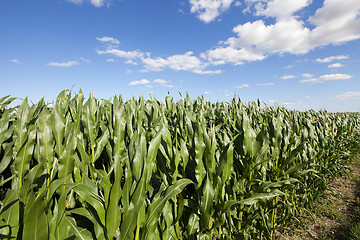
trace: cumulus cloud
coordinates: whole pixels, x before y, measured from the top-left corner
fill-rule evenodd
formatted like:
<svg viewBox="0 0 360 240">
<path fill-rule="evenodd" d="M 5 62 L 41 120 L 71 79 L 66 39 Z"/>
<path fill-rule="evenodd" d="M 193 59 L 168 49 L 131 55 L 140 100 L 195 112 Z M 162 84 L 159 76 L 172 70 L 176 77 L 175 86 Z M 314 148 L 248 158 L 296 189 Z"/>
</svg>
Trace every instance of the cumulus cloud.
<svg viewBox="0 0 360 240">
<path fill-rule="evenodd" d="M 75 4 L 82 4 L 83 2 L 83 0 L 68 0 L 66 1 L 71 2 Z"/>
<path fill-rule="evenodd" d="M 201 61 L 198 57 L 194 56 L 193 57 L 193 52 L 190 51 L 182 55 L 174 55 L 167 58 L 167 62 L 169 67 L 173 69 L 178 71 L 181 70 L 191 70 L 200 69 L 202 64 Z"/>
<path fill-rule="evenodd" d="M 109 43 L 116 44 L 116 45 L 120 44 L 120 41 L 118 39 L 111 37 L 103 36 L 105 37 L 100 37 L 102 38 L 98 37 L 96 39 L 98 40 L 105 43 Z"/>
<path fill-rule="evenodd" d="M 244 24 L 236 26 L 232 31 L 237 34 L 237 37 L 230 37 L 225 43 L 234 48 L 245 49 L 248 51 L 256 51 L 265 54 L 284 53 L 286 52 L 294 54 L 301 54 L 305 53 L 310 49 L 309 44 L 310 30 L 304 27 L 304 23 L 295 19 L 278 20 L 275 24 L 270 25 L 266 25 L 262 19 L 254 22 L 248 22 Z"/>
<path fill-rule="evenodd" d="M 146 57 L 148 58 L 143 58 L 142 61 L 144 63 L 147 70 L 155 71 L 159 71 L 164 70 L 164 69 L 168 64 L 166 59 L 160 58 L 161 57 L 156 58 Z"/>
<path fill-rule="evenodd" d="M 237 89 L 248 88 L 249 86 L 249 84 L 243 84 L 236 86 Z"/>
<path fill-rule="evenodd" d="M 97 50 L 97 53 L 100 55 L 107 54 L 111 54 L 116 56 L 120 58 L 133 59 L 141 57 L 144 55 L 142 52 L 136 51 L 125 51 L 113 48 L 105 50 Z"/>
<path fill-rule="evenodd" d="M 311 41 L 312 45 L 317 46 L 332 44 L 337 44 L 353 40 L 360 38 L 360 20 L 359 15 L 360 5 L 360 1 L 356 0 L 325 0 L 322 8 L 318 9 L 313 17 L 310 17 L 309 22 L 316 26 L 312 32 Z"/>
<path fill-rule="evenodd" d="M 277 103 L 277 101 L 273 99 L 269 100 L 270 105 L 271 104 L 273 104 Z"/>
<path fill-rule="evenodd" d="M 76 65 L 77 65 L 80 63 L 76 61 L 68 61 L 66 62 L 51 62 L 46 65 L 50 66 L 63 67 L 70 67 Z"/>
<path fill-rule="evenodd" d="M 338 100 L 342 101 L 347 100 L 360 99 L 360 92 L 348 91 L 350 92 L 346 92 L 342 94 L 336 95 L 338 96 L 333 97 L 333 100 Z"/>
<path fill-rule="evenodd" d="M 166 58 L 156 57 L 158 58 L 151 58 L 150 56 L 141 58 L 143 63 L 144 63 L 144 67 L 148 70 L 153 71 L 161 71 L 167 68 L 177 71 L 190 71 L 199 74 L 218 74 L 222 72 L 221 70 L 204 70 L 208 64 L 203 63 L 199 57 L 193 55 L 193 52 L 190 51 L 184 54 L 173 55 Z"/>
<path fill-rule="evenodd" d="M 135 61 L 131 59 L 128 60 L 124 62 L 127 64 L 136 65 L 137 65 L 139 64 Z"/>
<path fill-rule="evenodd" d="M 285 106 L 292 106 L 296 104 L 295 102 L 283 102 L 282 104 Z"/>
<path fill-rule="evenodd" d="M 231 5 L 234 0 L 189 0 L 189 1 L 191 5 L 191 13 L 196 13 L 198 16 L 198 18 L 206 23 L 208 23 L 214 20 L 223 12 L 230 8 Z"/>
<path fill-rule="evenodd" d="M 220 74 L 224 72 L 221 70 L 206 70 L 196 69 L 192 71 L 194 72 L 194 73 L 206 75 Z"/>
<path fill-rule="evenodd" d="M 84 0 L 86 1 L 82 0 L 67 0 L 68 2 L 72 2 L 72 3 L 80 5 L 81 4 L 84 2 L 88 2 L 94 6 L 97 7 L 101 7 L 105 5 L 109 5 L 110 4 L 110 0 Z"/>
<path fill-rule="evenodd" d="M 257 2 L 255 6 L 256 11 L 256 15 L 260 15 L 270 17 L 275 17 L 279 19 L 289 18 L 290 17 L 296 12 L 300 10 L 309 5 L 312 1 L 313 0 L 273 0 L 266 3 L 262 1 Z"/>
<path fill-rule="evenodd" d="M 326 74 L 328 75 L 323 75 L 317 78 L 309 78 L 301 80 L 300 79 L 300 83 L 306 83 L 310 84 L 323 83 L 330 81 L 343 80 L 351 79 L 352 77 L 351 75 L 347 74 Z"/>
<path fill-rule="evenodd" d="M 16 58 L 11 60 L 12 63 L 21 64 L 20 60 Z"/>
<path fill-rule="evenodd" d="M 140 80 L 136 80 L 129 83 L 128 85 L 132 86 L 141 85 L 146 85 L 150 83 L 150 81 L 146 79 L 142 79 Z"/>
<path fill-rule="evenodd" d="M 294 78 L 296 78 L 296 76 L 292 75 L 285 75 L 281 77 L 281 79 L 286 80 Z"/>
<path fill-rule="evenodd" d="M 165 84 L 168 83 L 166 80 L 160 79 L 155 79 L 154 82 L 155 83 Z"/>
<path fill-rule="evenodd" d="M 90 0 L 91 4 L 97 7 L 101 7 L 105 4 L 106 0 Z"/>
<path fill-rule="evenodd" d="M 315 75 L 308 73 L 303 73 L 302 76 L 306 78 L 311 78 Z"/>
<path fill-rule="evenodd" d="M 331 44 L 339 44 L 356 39 L 360 39 L 360 1 L 356 0 L 325 0 L 320 8 L 309 19 L 299 20 L 296 13 L 309 5 L 313 1 L 309 0 L 245 0 L 248 7 L 245 11 L 249 12 L 253 11 L 256 16 L 275 17 L 275 22 L 271 24 L 267 24 L 262 20 L 258 20 L 251 22 L 247 22 L 234 27 L 232 32 L 236 35 L 222 42 L 216 47 L 208 51 L 207 54 L 212 64 L 236 63 L 241 64 L 248 59 L 252 61 L 262 60 L 270 55 L 287 53 L 294 54 L 304 54 L 315 48 Z M 335 60 L 345 59 L 349 57 L 341 55 L 322 59 L 317 59 L 318 62 L 329 62 Z M 310 23 L 311 28 L 306 26 Z"/>
<path fill-rule="evenodd" d="M 253 61 L 262 60 L 266 57 L 263 55 L 244 48 L 240 49 L 238 49 L 231 47 L 220 47 L 212 50 L 208 50 L 204 55 L 211 63 L 215 65 L 219 65 L 223 64 L 230 63 L 237 65 L 245 64 L 244 63 L 244 61 L 249 61 L 247 62 Z"/>
<path fill-rule="evenodd" d="M 340 68 L 345 66 L 347 66 L 340 63 L 335 63 L 330 65 L 327 67 L 332 68 Z"/>
<path fill-rule="evenodd" d="M 270 82 L 268 83 L 259 83 L 256 85 L 261 86 L 272 86 L 276 84 L 274 82 Z"/>
<path fill-rule="evenodd" d="M 335 60 L 339 60 L 348 59 L 349 57 L 349 55 L 339 55 L 335 56 L 331 56 L 326 58 L 321 59 L 319 58 L 316 59 L 317 62 L 323 63 L 327 63 Z"/>
</svg>

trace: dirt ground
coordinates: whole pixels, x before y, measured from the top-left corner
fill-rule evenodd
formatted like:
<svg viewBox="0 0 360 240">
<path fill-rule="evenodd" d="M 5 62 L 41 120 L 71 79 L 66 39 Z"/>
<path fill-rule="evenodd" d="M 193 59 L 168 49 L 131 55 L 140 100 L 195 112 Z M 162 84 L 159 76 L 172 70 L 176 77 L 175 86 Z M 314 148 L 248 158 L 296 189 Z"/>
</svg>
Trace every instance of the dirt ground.
<svg viewBox="0 0 360 240">
<path fill-rule="evenodd" d="M 295 240 L 298 239 L 306 240 L 311 239 L 317 239 L 321 240 L 330 239 L 342 240 L 349 239 L 349 233 L 355 222 L 359 220 L 360 212 L 360 154 L 357 154 L 351 166 L 350 167 L 351 171 L 348 177 L 347 176 L 337 179 L 330 184 L 329 190 L 326 191 L 324 198 L 322 198 L 316 203 L 313 211 L 314 213 L 314 221 L 305 221 L 306 230 L 301 228 L 292 230 L 294 231 L 279 234 L 279 239 Z"/>
</svg>

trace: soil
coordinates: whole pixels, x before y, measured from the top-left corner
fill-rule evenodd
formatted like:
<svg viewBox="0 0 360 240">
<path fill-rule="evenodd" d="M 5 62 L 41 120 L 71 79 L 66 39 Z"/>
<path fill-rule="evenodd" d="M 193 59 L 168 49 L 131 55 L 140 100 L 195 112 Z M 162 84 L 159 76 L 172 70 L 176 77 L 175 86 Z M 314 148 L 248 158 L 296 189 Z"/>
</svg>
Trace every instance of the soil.
<svg viewBox="0 0 360 240">
<path fill-rule="evenodd" d="M 279 239 L 295 240 L 296 239 L 308 240 L 319 239 L 319 240 L 330 239 L 343 240 L 348 239 L 349 232 L 354 223 L 358 222 L 360 217 L 360 154 L 357 154 L 354 158 L 354 160 L 350 166 L 350 170 L 349 175 L 337 179 L 330 184 L 329 189 L 325 192 L 323 197 L 316 202 L 313 211 L 313 221 L 308 220 L 303 224 L 307 227 L 304 229 L 296 227 L 290 231 L 279 234 Z"/>
</svg>

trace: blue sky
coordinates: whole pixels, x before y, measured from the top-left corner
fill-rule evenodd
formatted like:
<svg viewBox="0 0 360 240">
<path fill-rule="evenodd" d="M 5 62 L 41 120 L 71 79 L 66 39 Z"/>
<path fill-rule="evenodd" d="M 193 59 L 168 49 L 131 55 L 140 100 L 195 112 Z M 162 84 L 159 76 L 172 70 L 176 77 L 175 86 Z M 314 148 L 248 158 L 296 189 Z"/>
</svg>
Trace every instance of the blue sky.
<svg viewBox="0 0 360 240">
<path fill-rule="evenodd" d="M 76 92 L 81 88 L 87 96 L 92 91 L 97 98 L 109 99 L 113 96 L 122 94 L 126 98 L 151 95 L 162 101 L 168 93 L 175 98 L 187 92 L 193 98 L 203 95 L 210 101 L 230 101 L 235 93 L 244 102 L 260 100 L 269 105 L 275 104 L 298 110 L 360 111 L 360 1 L 354 0 L 123 0 L 1 0 L 0 5 L 0 96 L 10 95 L 21 98 L 28 96 L 34 103 L 44 96 L 47 101 L 54 100 L 60 91 L 72 88 Z"/>
</svg>

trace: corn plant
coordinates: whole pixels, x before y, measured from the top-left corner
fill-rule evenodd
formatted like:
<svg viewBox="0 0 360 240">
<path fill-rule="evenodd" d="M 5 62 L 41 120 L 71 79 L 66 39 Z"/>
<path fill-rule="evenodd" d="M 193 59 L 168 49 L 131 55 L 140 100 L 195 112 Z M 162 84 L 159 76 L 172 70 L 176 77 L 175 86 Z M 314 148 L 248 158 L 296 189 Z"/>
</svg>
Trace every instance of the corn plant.
<svg viewBox="0 0 360 240">
<path fill-rule="evenodd" d="M 192 101 L 188 95 L 176 102 L 169 96 L 162 102 L 152 98 L 147 100 L 142 97 L 125 100 L 120 96 L 100 101 L 91 95 L 86 99 L 81 91 L 73 97 L 71 92 L 63 90 L 52 104 L 48 104 L 43 100 L 31 105 L 26 97 L 19 106 L 9 107 L 15 99 L 8 96 L 0 98 L 0 235 L 2 239 L 195 239 L 275 239 L 277 231 L 284 229 L 290 220 L 299 220 L 300 213 L 310 210 L 313 202 L 327 187 L 327 183 L 333 178 L 346 174 L 351 151 L 358 146 L 360 118 L 358 113 L 335 113 L 308 111 L 304 112 L 292 111 L 277 106 L 273 107 L 263 106 L 260 101 L 244 104 L 236 97 L 230 102 L 211 103 L 200 97 Z"/>
</svg>

